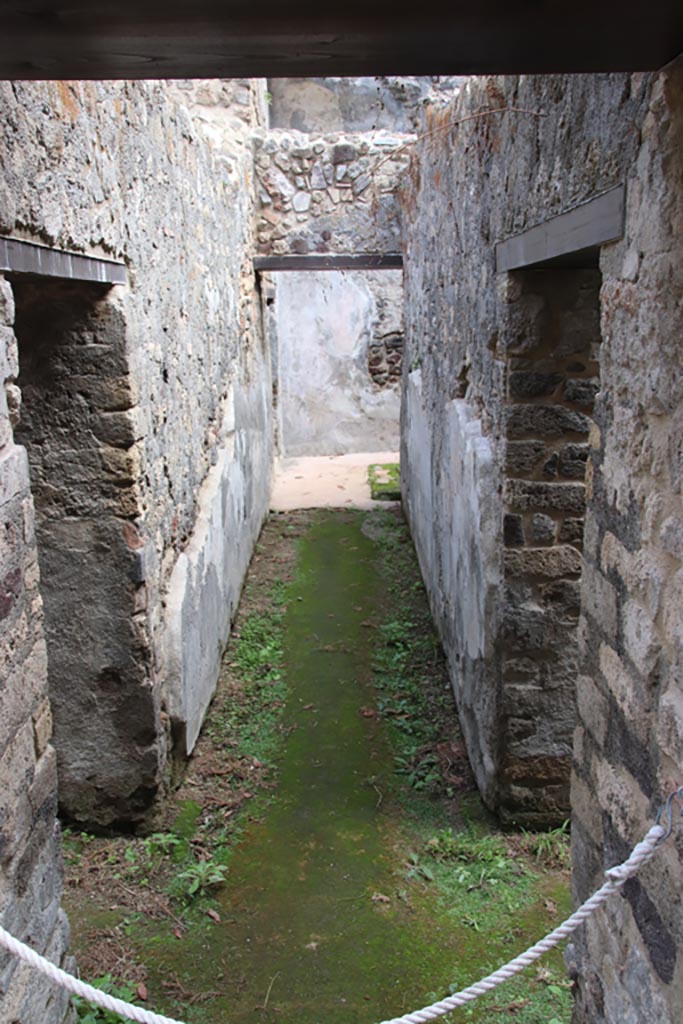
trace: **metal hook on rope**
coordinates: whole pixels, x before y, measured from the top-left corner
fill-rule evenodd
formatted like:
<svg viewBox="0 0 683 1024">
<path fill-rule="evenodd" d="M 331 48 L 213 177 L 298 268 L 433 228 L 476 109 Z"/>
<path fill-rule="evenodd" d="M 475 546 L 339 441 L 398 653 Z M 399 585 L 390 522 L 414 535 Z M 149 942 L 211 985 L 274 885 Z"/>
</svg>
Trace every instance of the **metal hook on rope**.
<svg viewBox="0 0 683 1024">
<path fill-rule="evenodd" d="M 673 802 L 677 797 L 681 803 L 680 813 L 679 816 L 683 818 L 683 786 L 680 786 L 671 793 L 665 802 L 660 806 L 656 816 L 655 823 L 666 830 L 657 841 L 657 846 L 668 838 L 672 834 L 674 821 L 673 806 Z M 662 819 L 667 823 L 665 825 Z"/>
</svg>

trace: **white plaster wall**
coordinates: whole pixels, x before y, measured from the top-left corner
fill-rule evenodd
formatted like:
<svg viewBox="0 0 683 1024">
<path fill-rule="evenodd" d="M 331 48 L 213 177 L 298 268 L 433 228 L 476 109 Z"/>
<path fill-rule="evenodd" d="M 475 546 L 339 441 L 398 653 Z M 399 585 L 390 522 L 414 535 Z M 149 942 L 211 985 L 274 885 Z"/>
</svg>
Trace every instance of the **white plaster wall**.
<svg viewBox="0 0 683 1024">
<path fill-rule="evenodd" d="M 255 542 L 266 514 L 270 483 L 271 439 L 268 427 L 270 380 L 262 365 L 260 373 L 245 390 L 232 391 L 227 406 L 215 463 L 203 483 L 198 496 L 198 514 L 190 541 L 175 563 L 166 594 L 164 695 L 168 711 L 188 753 L 193 749 L 218 679 L 221 660 Z"/>
<path fill-rule="evenodd" d="M 398 449 L 400 396 L 398 385 L 379 388 L 373 384 L 368 371 L 368 347 L 373 337 L 402 330 L 402 276 L 400 271 L 351 272 L 347 271 L 301 272 L 274 274 L 276 292 L 274 317 L 278 349 L 279 380 L 278 384 L 281 455 L 288 456 L 317 455 Z"/>
<path fill-rule="evenodd" d="M 501 540 L 501 516 L 498 471 L 489 439 L 482 434 L 481 423 L 465 400 L 457 399 L 446 403 L 440 414 L 438 445 L 433 445 L 434 429 L 425 401 L 421 369 L 408 373 L 402 414 L 403 442 L 401 454 L 404 506 L 428 590 L 433 614 L 449 662 L 449 671 L 474 770 L 483 795 L 490 798 L 495 785 L 497 670 L 493 654 L 500 626 Z"/>
</svg>

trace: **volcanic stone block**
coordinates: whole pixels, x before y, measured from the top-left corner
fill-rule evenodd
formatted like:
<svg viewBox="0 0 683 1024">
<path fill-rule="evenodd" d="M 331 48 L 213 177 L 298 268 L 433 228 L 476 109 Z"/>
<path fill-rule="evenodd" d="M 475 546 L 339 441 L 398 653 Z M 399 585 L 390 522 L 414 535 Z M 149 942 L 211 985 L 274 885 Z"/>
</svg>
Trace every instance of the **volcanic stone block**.
<svg viewBox="0 0 683 1024">
<path fill-rule="evenodd" d="M 592 408 L 596 396 L 600 388 L 600 383 L 598 379 L 571 379 L 566 382 L 564 393 L 565 400 Z"/>
<path fill-rule="evenodd" d="M 506 408 L 505 415 L 507 437 L 511 439 L 529 437 L 561 437 L 566 434 L 588 434 L 591 421 L 582 413 L 561 407 L 549 405 L 517 405 Z"/>
<path fill-rule="evenodd" d="M 504 518 L 504 542 L 507 547 L 519 547 L 524 545 L 524 536 L 522 520 L 521 516 L 506 514 Z"/>
<path fill-rule="evenodd" d="M 509 389 L 510 397 L 514 399 L 524 399 L 552 395 L 564 378 L 561 373 L 543 373 L 532 371 L 513 371 L 509 377 Z"/>
<path fill-rule="evenodd" d="M 585 490 L 583 485 L 564 483 L 548 483 L 513 479 L 505 482 L 505 498 L 509 510 L 519 512 L 548 510 L 578 514 L 582 514 L 585 507 Z"/>
<path fill-rule="evenodd" d="M 506 473 L 511 476 L 529 477 L 539 465 L 548 450 L 544 441 L 538 440 L 526 440 L 524 441 L 511 441 L 507 444 L 506 453 Z"/>
<path fill-rule="evenodd" d="M 505 554 L 505 565 L 506 573 L 516 576 L 545 577 L 551 578 L 572 575 L 579 575 L 581 571 L 581 556 L 573 546 L 560 546 L 544 549 L 507 550 Z"/>
<path fill-rule="evenodd" d="M 567 478 L 576 479 L 584 479 L 586 470 L 586 463 L 590 453 L 590 447 L 586 444 L 569 444 L 564 446 L 560 449 L 558 466 L 560 475 Z"/>
<path fill-rule="evenodd" d="M 542 513 L 537 513 L 533 515 L 531 522 L 531 539 L 534 544 L 552 544 L 556 542 L 557 528 L 557 524 L 555 520 L 548 516 Z"/>
</svg>

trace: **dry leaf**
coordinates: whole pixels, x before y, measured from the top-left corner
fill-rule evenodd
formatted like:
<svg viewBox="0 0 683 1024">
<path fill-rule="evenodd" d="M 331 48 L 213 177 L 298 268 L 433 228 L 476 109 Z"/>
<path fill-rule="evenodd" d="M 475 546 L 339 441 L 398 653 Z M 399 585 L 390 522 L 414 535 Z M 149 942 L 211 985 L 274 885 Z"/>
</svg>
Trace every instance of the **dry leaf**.
<svg viewBox="0 0 683 1024">
<path fill-rule="evenodd" d="M 146 986 L 144 982 L 140 982 L 137 987 L 136 990 L 137 997 L 142 1001 L 147 1001 L 148 997 L 148 994 Z"/>
<path fill-rule="evenodd" d="M 207 912 L 207 916 L 208 916 L 215 922 L 220 924 L 221 920 L 219 913 L 213 909 L 209 909 Z"/>
</svg>

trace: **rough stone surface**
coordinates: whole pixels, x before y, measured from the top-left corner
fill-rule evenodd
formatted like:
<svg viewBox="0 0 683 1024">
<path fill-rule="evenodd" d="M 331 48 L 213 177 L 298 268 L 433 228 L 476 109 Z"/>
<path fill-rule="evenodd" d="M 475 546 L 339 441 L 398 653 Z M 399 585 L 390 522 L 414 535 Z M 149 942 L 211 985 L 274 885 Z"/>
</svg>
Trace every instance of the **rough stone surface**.
<svg viewBox="0 0 683 1024">
<path fill-rule="evenodd" d="M 130 282 L 107 293 L 62 282 L 13 280 L 18 345 L 8 350 L 19 367 L 7 375 L 23 389 L 16 434 L 29 453 L 36 518 L 62 806 L 72 818 L 105 825 L 143 819 L 162 785 L 171 730 L 186 746 L 217 677 L 216 653 L 225 640 L 248 554 L 266 511 L 271 453 L 270 370 L 250 263 L 253 247 L 251 130 L 258 124 L 264 89 L 242 80 L 234 83 L 49 83 L 0 86 L 4 185 L 13 199 L 14 222 L 5 230 L 63 248 L 125 260 Z M 166 602 L 169 586 L 177 600 L 177 564 L 198 546 L 212 550 L 214 531 L 232 530 L 226 547 L 241 554 L 223 562 L 231 597 L 211 615 L 215 569 L 200 559 L 185 583 L 201 615 L 170 622 Z M 208 478 L 232 512 L 210 517 L 208 539 L 200 495 Z M 182 679 L 170 653 L 178 643 L 204 652 L 199 667 L 182 662 Z M 0 599 L 8 608 L 16 597 L 11 571 Z"/>
<path fill-rule="evenodd" d="M 660 799 L 680 784 L 683 728 L 681 581 L 682 402 L 680 233 L 683 228 L 683 72 L 679 63 L 661 74 L 470 80 L 451 109 L 426 121 L 433 133 L 421 146 L 406 194 L 406 337 L 402 476 L 407 508 L 437 621 L 446 642 L 458 704 L 476 709 L 465 735 L 485 798 L 506 816 L 535 821 L 565 813 L 576 679 L 578 724 L 574 733 L 572 789 L 573 887 L 578 902 L 600 885 L 604 868 L 622 859 L 648 828 Z M 672 1024 L 679 1019 L 683 984 L 683 930 L 678 909 L 683 878 L 683 844 L 677 833 L 643 874 L 581 930 L 571 953 L 577 996 L 573 1024 Z M 497 572 L 507 542 L 505 586 L 495 589 L 481 641 L 494 656 L 474 702 L 465 683 L 475 666 L 452 606 L 478 606 L 481 573 L 466 571 L 454 580 L 440 570 L 451 549 L 453 523 L 462 517 L 461 495 L 451 487 L 454 457 L 444 427 L 454 395 L 463 400 L 492 453 L 491 465 L 468 488 L 468 505 L 485 495 L 491 499 L 493 539 L 483 569 Z M 494 244 L 623 182 L 627 196 L 624 238 L 601 248 L 598 267 L 553 267 L 495 275 Z M 439 127 L 487 108 L 516 107 L 518 113 L 472 118 L 445 134 Z M 584 544 L 584 571 L 579 585 L 577 550 Z M 494 759 L 486 776 L 481 767 L 482 751 Z M 446 516 L 437 512 L 444 489 L 448 495 Z M 545 574 L 548 556 L 552 562 L 562 575 Z"/>
<path fill-rule="evenodd" d="M 0 925 L 62 966 L 67 966 L 68 928 L 59 910 L 62 887 L 62 864 L 55 816 L 57 803 L 57 777 L 55 752 L 51 742 L 51 717 L 47 700 L 47 661 L 43 625 L 43 607 L 40 593 L 28 462 L 25 450 L 14 442 L 5 394 L 7 386 L 14 387 L 18 372 L 17 346 L 13 331 L 15 310 L 11 286 L 0 276 L 0 439 L 0 620 Z M 67 1010 L 66 995 L 4 953 L 0 957 L 0 1001 L 3 1019 L 28 1024 L 33 1021 L 61 1022 Z"/>
<path fill-rule="evenodd" d="M 396 192 L 408 167 L 411 136 L 387 131 L 343 136 L 310 134 L 301 132 L 259 131 L 254 134 L 255 169 L 257 189 L 257 252 L 266 255 L 325 253 L 400 252 L 400 207 L 396 200 Z"/>
</svg>

